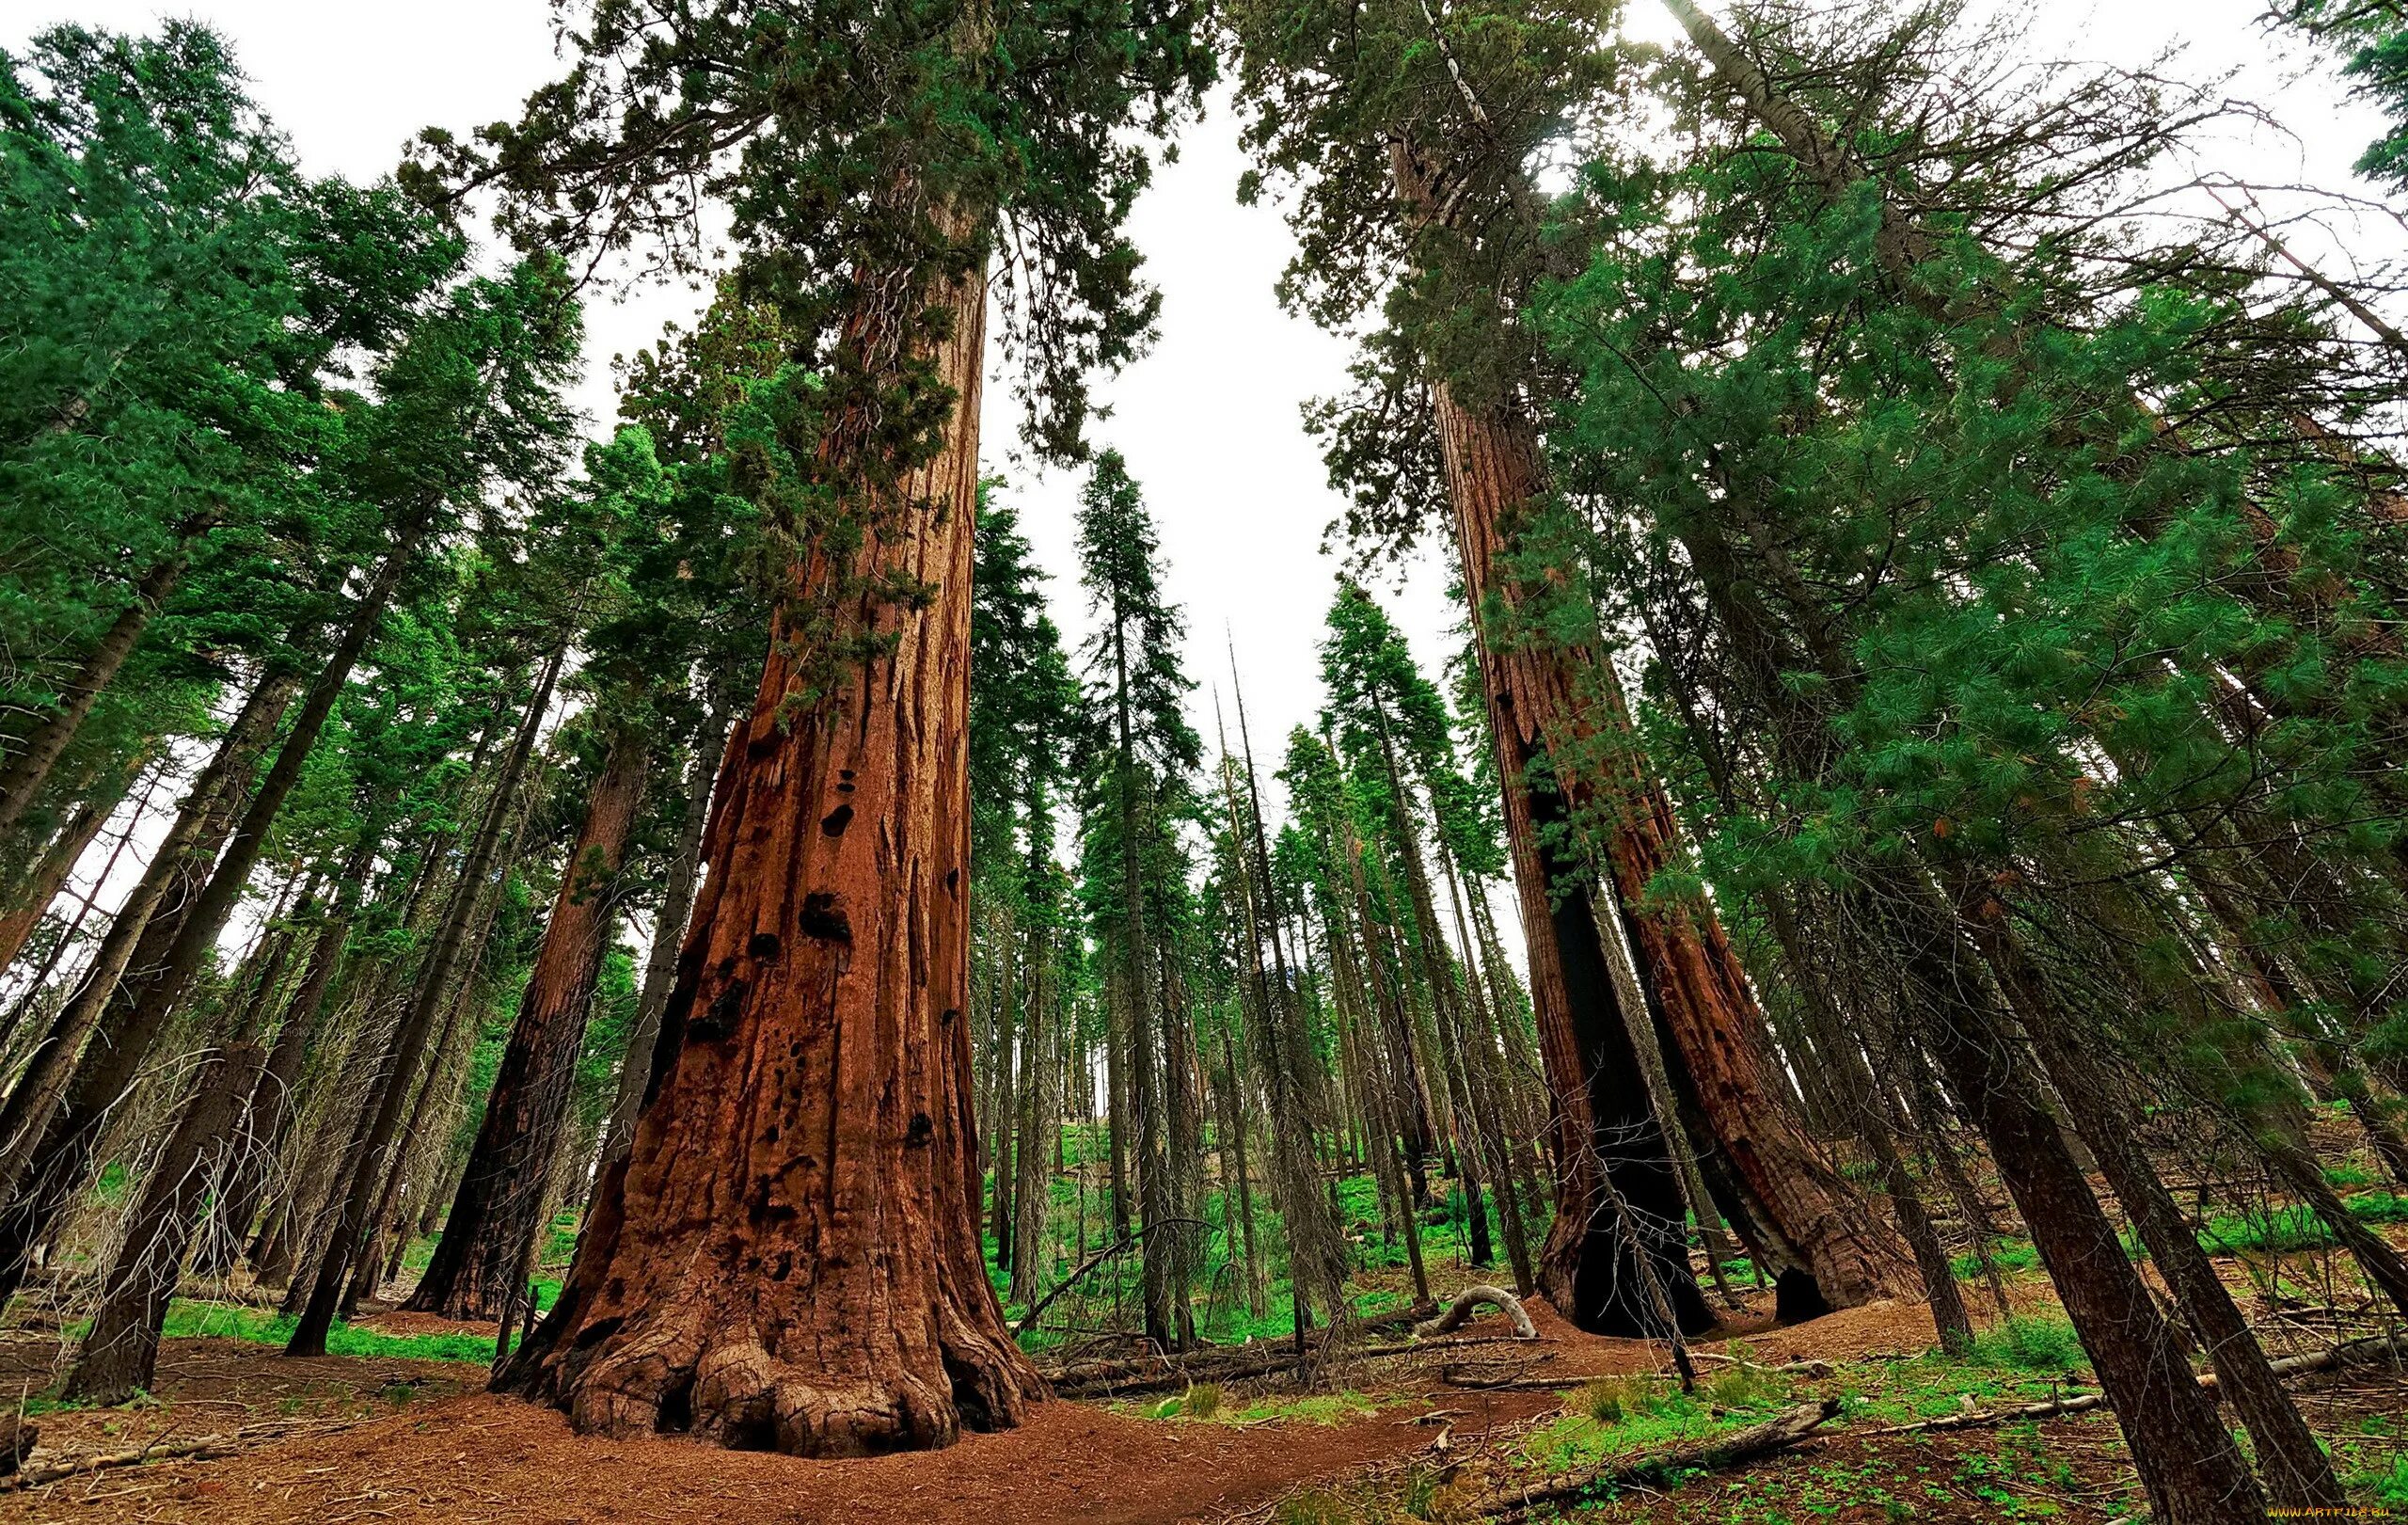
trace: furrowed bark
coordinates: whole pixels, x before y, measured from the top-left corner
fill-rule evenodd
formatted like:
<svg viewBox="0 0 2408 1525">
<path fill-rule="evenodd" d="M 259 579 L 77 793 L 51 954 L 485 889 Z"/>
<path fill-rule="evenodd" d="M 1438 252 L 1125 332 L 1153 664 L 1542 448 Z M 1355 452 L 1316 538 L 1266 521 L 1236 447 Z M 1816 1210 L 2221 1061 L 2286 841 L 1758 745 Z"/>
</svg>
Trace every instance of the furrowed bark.
<svg viewBox="0 0 2408 1525">
<path fill-rule="evenodd" d="M 986 282 L 974 272 L 935 290 L 898 271 L 861 274 L 844 342 L 875 376 L 899 364 L 906 323 L 932 303 L 950 316 L 927 358 L 956 401 L 935 455 L 872 498 L 881 523 L 839 567 L 824 543 L 805 548 L 796 587 L 804 599 L 829 594 L 838 632 L 890 643 L 838 671 L 833 694 L 798 702 L 796 632 L 782 610 L 754 709 L 722 770 L 709 861 L 629 1155 L 604 1171 L 560 1302 L 498 1377 L 497 1385 L 562 1407 L 580 1431 L 617 1435 L 689 1430 L 731 1446 L 829 1456 L 944 1445 L 970 1427 L 1012 1426 L 1044 1388 L 1004 1327 L 979 1247 L 968 1007 L 967 654 Z M 856 432 L 842 419 L 823 446 L 823 467 L 853 471 Z M 912 604 L 851 591 L 900 576 L 927 592 Z"/>
</svg>

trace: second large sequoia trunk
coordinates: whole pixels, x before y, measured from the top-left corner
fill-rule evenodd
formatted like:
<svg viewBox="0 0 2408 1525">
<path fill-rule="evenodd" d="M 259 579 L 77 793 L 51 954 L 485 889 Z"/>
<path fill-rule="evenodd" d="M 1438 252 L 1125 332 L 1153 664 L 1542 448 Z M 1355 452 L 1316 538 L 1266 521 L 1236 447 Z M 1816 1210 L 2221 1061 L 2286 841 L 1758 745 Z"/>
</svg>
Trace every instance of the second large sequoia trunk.
<svg viewBox="0 0 2408 1525">
<path fill-rule="evenodd" d="M 642 734 L 625 727 L 615 733 L 552 909 L 538 961 L 526 987 L 478 1134 L 451 1208 L 442 1238 L 406 1307 L 459 1319 L 499 1319 L 519 1285 L 544 1214 L 589 1013 L 610 931 L 621 862 L 643 791 L 648 754 Z"/>
<path fill-rule="evenodd" d="M 1902 1284 L 1908 1257 L 1893 1233 L 1861 1213 L 1779 1097 L 1756 1004 L 1710 906 L 1658 907 L 1649 902 L 1650 882 L 1683 852 L 1668 798 L 1644 768 L 1603 653 L 1549 643 L 1511 629 L 1482 629 L 1479 651 L 1530 950 L 1532 990 L 1557 1113 L 1558 1213 L 1539 1277 L 1543 1288 L 1577 1324 L 1605 1332 L 1628 1332 L 1633 1296 L 1620 1289 L 1611 1218 L 1628 1216 L 1646 1238 L 1664 1290 L 1685 1325 L 1711 1322 L 1687 1266 L 1685 1204 L 1662 1121 L 1654 1115 L 1628 1022 L 1653 1025 L 1716 1204 L 1778 1277 L 1778 1313 L 1800 1318 L 1888 1294 Z M 1473 401 L 1441 374 L 1430 387 L 1466 596 L 1478 623 L 1524 602 L 1509 570 L 1516 524 L 1545 495 L 1537 432 L 1511 400 Z M 1399 199 L 1422 227 L 1450 214 L 1441 167 L 1402 137 L 1390 143 Z M 1607 945 L 1627 932 L 1648 1010 L 1624 1012 L 1608 975 Z M 1602 895 L 1563 836 L 1595 833 L 1607 865 Z"/>
<path fill-rule="evenodd" d="M 984 281 L 971 275 L 932 294 L 918 280 L 873 274 L 861 279 L 845 341 L 871 374 L 892 373 L 909 316 L 924 305 L 942 306 L 952 320 L 928 357 L 957 400 L 934 457 L 865 492 L 877 527 L 840 554 L 826 541 L 803 548 L 795 600 L 822 622 L 809 633 L 782 612 L 752 715 L 724 761 L 706 847 L 708 879 L 689 931 L 629 1156 L 605 1170 L 560 1304 L 501 1375 L 500 1384 L 562 1406 L 580 1430 L 617 1435 L 689 1431 L 735 1447 L 832 1456 L 950 1443 L 961 1429 L 1011 1426 L 1044 1388 L 1006 1330 L 981 1256 L 968 1020 L 967 672 Z M 861 433 L 839 420 L 820 455 L 824 471 L 845 473 Z M 857 652 L 815 693 L 806 662 L 813 648 Z"/>
</svg>

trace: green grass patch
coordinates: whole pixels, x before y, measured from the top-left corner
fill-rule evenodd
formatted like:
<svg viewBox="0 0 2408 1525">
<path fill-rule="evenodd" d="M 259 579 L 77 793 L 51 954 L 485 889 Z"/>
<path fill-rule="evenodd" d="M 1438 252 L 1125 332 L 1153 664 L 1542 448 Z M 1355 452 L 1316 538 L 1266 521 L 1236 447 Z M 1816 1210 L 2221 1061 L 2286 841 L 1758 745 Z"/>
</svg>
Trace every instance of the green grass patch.
<svg viewBox="0 0 2408 1525">
<path fill-rule="evenodd" d="M 2041 1261 L 2036 1247 L 2026 1239 L 2002 1239 L 1989 1247 L 1990 1261 L 2002 1273 L 2008 1274 L 2036 1271 L 2041 1268 Z M 1956 1258 L 1951 1263 L 1956 1275 L 1961 1279 L 1971 1279 L 1983 1275 L 1980 1258 L 1970 1253 Z"/>
<path fill-rule="evenodd" d="M 1233 1423 L 1271 1421 L 1307 1422 L 1330 1426 L 1378 1415 L 1382 1400 L 1351 1390 L 1339 1393 L 1264 1397 L 1238 1409 L 1216 1405 L 1212 1419 Z M 1194 1416 L 1199 1420 L 1208 1417 L 1200 1414 Z M 1390 1399 L 1390 1403 L 1411 1401 Z"/>
<path fill-rule="evenodd" d="M 464 1334 L 391 1335 L 356 1327 L 337 1320 L 329 1331 L 326 1349 L 330 1355 L 469 1362 L 490 1365 L 496 1353 L 493 1337 Z M 177 1299 L 171 1303 L 164 1329 L 167 1337 L 215 1337 L 278 1345 L 288 1342 L 298 1319 L 261 1309 Z"/>
</svg>

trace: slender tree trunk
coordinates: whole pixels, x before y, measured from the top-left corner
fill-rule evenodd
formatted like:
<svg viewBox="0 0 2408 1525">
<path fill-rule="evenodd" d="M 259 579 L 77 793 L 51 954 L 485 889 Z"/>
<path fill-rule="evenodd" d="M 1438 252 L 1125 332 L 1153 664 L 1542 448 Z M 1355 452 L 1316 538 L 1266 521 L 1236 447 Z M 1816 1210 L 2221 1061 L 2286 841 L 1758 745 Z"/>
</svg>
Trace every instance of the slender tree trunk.
<svg viewBox="0 0 2408 1525">
<path fill-rule="evenodd" d="M 1248 1045 L 1260 1065 L 1270 1111 L 1274 1199 L 1287 1229 L 1290 1252 L 1291 1329 L 1301 1350 L 1312 1300 L 1318 1298 L 1332 1327 L 1349 1316 L 1345 1294 L 1346 1263 L 1340 1215 L 1318 1170 L 1314 1138 L 1320 1075 L 1318 1052 L 1310 1046 L 1293 985 L 1272 870 L 1244 699 L 1232 668 L 1233 693 L 1239 721 L 1246 786 L 1243 815 L 1232 778 L 1224 778 L 1232 827 L 1240 838 L 1248 872 L 1242 873 L 1248 973 L 1260 993 L 1258 1021 Z M 1266 972 L 1261 954 L 1267 941 L 1272 963 Z"/>
<path fill-rule="evenodd" d="M 931 294 L 916 277 L 860 275 L 844 343 L 870 376 L 895 373 L 904 324 L 936 299 L 952 321 L 929 359 L 956 400 L 939 452 L 870 500 L 881 522 L 835 567 L 826 544 L 806 547 L 796 579 L 800 599 L 829 598 L 839 649 L 886 637 L 881 647 L 829 675 L 832 696 L 798 704 L 800 635 L 781 613 L 754 712 L 724 771 L 705 883 L 661 1030 L 653 1088 L 626 1159 L 604 1171 L 560 1302 L 502 1372 L 499 1384 L 563 1406 L 579 1430 L 623 1435 L 688 1428 L 731 1445 L 825 1455 L 948 1444 L 960 1428 L 1015 1425 L 1044 1387 L 1006 1333 L 979 1247 L 968 1006 L 967 656 L 986 284 L 974 275 Z M 821 465 L 832 475 L 857 472 L 870 419 L 844 416 L 823 440 Z M 833 587 L 876 589 L 900 577 L 928 595 L 909 602 Z"/>
<path fill-rule="evenodd" d="M 255 689 L 191 789 L 141 878 L 120 907 L 77 989 L 24 1067 L 0 1113 L 0 1302 L 15 1293 L 32 1246 L 42 1237 L 56 1207 L 81 1183 L 84 1156 L 99 1125 L 99 1112 L 113 1103 L 135 1070 L 135 1060 L 122 1057 L 127 1039 L 103 1029 L 88 1055 L 84 1045 L 103 1025 L 126 970 L 148 958 L 166 936 L 147 936 L 162 911 L 191 891 L 198 850 L 232 817 L 253 769 L 298 684 L 291 675 L 264 678 Z"/>
<path fill-rule="evenodd" d="M 1116 1238 L 1129 1238 L 1135 1220 L 1131 1185 L 1129 1137 L 1133 1129 L 1130 1074 L 1130 1005 L 1125 972 L 1117 965 L 1105 972 L 1104 1079 L 1107 1118 L 1110 1221 Z"/>
<path fill-rule="evenodd" d="M 342 1299 L 346 1276 L 369 1250 L 386 1169 L 399 1161 L 388 1159 L 401 1130 L 420 1063 L 435 1032 L 437 1017 L 468 937 L 469 922 L 489 877 L 520 776 L 533 749 L 565 652 L 562 644 L 549 656 L 511 751 L 499 772 L 479 834 L 454 891 L 451 910 L 419 976 L 416 990 L 373 1072 L 372 1118 L 342 1193 L 332 1233 L 319 1261 L 309 1297 L 285 1350 L 288 1356 L 323 1356 L 325 1340 Z"/>
<path fill-rule="evenodd" d="M 75 675 L 62 689 L 58 709 L 43 717 L 16 754 L 0 766 L 0 834 L 14 826 L 36 798 L 60 757 L 64 755 L 101 695 L 135 647 L 151 616 L 172 593 L 189 560 L 194 542 L 215 522 L 206 517 L 184 526 L 177 548 L 150 568 L 139 581 L 128 605 L 121 611 Z"/>
<path fill-rule="evenodd" d="M 623 728 L 615 732 L 600 776 L 587 797 L 586 815 L 559 890 L 441 1239 L 406 1308 L 463 1319 L 499 1319 L 506 1313 L 527 1247 L 539 1232 L 595 985 L 605 953 L 620 866 L 645 785 L 650 752 L 641 734 Z"/>
<path fill-rule="evenodd" d="M 990 1141 L 989 1158 L 990 1227 L 1000 1270 L 1010 1272 L 1015 1243 L 1012 1231 L 1013 1192 L 1018 1181 L 1014 1170 L 1018 1047 L 1025 1042 L 1026 1020 L 1014 1010 L 1021 1003 L 1019 974 L 1021 945 L 1017 928 L 1007 917 L 1001 940 L 999 983 L 994 1039 L 990 1047 L 992 1078 L 990 1124 L 983 1134 Z"/>
<path fill-rule="evenodd" d="M 2311 1508 L 2341 1504 L 2344 1496 L 2332 1466 L 2289 1396 L 2186 1219 L 2140 1147 L 2126 1119 L 2128 1105 L 2101 1089 L 2095 1055 L 2081 1054 L 2053 1022 L 2027 1023 L 2046 1071 L 2204 1348 L 2254 1443 L 2258 1468 L 2275 1504 Z"/>
<path fill-rule="evenodd" d="M 1451 854 L 1442 844 L 1440 854 L 1457 933 L 1471 964 L 1465 985 L 1470 1018 L 1463 1043 L 1466 1061 L 1466 1082 L 1497 1199 L 1499 1221 L 1518 1294 L 1526 1297 L 1535 1294 L 1534 1273 L 1514 1168 L 1514 1154 L 1500 1101 L 1497 1067 L 1500 1062 L 1493 1017 L 1480 970 L 1481 955 L 1465 918 L 1458 872 Z"/>
<path fill-rule="evenodd" d="M 104 788 L 84 802 L 74 815 L 45 848 L 43 853 L 14 896 L 11 909 L 0 918 L 0 970 L 9 969 L 90 845 L 97 840 L 124 796 L 119 791 Z"/>
<path fill-rule="evenodd" d="M 2115 1412 L 2157 1517 L 2178 1524 L 2263 1520 L 2263 1498 L 2210 1399 L 2194 1379 L 2181 1346 L 2134 1270 L 2056 1119 L 2041 1105 L 2006 1011 L 1983 971 L 2012 984 L 2018 965 L 1982 944 L 1995 924 L 1957 910 L 1975 903 L 1972 865 L 1941 864 L 1958 882 L 1957 905 L 1948 902 L 1920 866 L 1855 863 L 1835 892 L 1850 925 L 1875 929 L 1904 981 L 1902 1003 L 1955 1100 L 1979 1126 Z M 1830 744 L 1826 719 L 1804 691 L 1785 681 L 1769 614 L 1754 601 L 1754 583 L 1735 575 L 1739 553 L 1709 518 L 1684 531 L 1684 544 L 1750 691 L 1787 766 L 1809 777 Z M 1826 631 L 1814 631 L 1827 675 L 1843 693 L 1853 677 Z M 2036 1024 L 2052 1020 L 2043 994 L 2026 990 L 2021 996 Z"/>
<path fill-rule="evenodd" d="M 1154 953 L 1146 907 L 1145 855 L 1139 833 L 1150 809 L 1141 809 L 1132 719 L 1126 612 L 1116 606 L 1111 614 L 1117 757 L 1116 803 L 1119 833 L 1121 908 L 1117 941 L 1126 999 L 1130 1101 L 1135 1112 L 1137 1187 L 1140 1215 L 1148 1233 L 1140 1246 L 1142 1310 L 1146 1337 L 1164 1345 L 1177 1342 L 1173 1304 L 1184 1302 L 1184 1286 L 1174 1286 L 1178 1254 L 1169 1221 L 1177 1215 L 1165 1140 L 1164 1028 L 1152 964 Z"/>
<path fill-rule="evenodd" d="M 257 1041 L 245 1039 L 219 1049 L 205 1060 L 195 1092 L 183 1107 L 125 1228 L 125 1237 L 63 1390 L 66 1397 L 100 1404 L 118 1404 L 152 1386 L 165 1319 L 201 1202 L 231 1160 L 225 1148 L 233 1140 L 248 1083 L 264 1059 Z"/>
<path fill-rule="evenodd" d="M 422 520 L 406 526 L 396 538 L 316 678 L 282 743 L 198 896 L 174 925 L 173 934 L 154 962 L 145 959 L 140 987 L 116 984 L 122 961 L 108 982 L 116 987 L 95 1022 L 103 1030 L 93 1052 L 79 1065 L 61 1105 L 41 1108 L 47 1123 L 25 1171 L 7 1173 L 14 1191 L 6 1219 L 19 1218 L 18 1202 L 29 1202 L 25 1244 L 37 1243 L 51 1231 L 55 1215 L 82 1182 L 102 1117 L 128 1090 L 240 898 L 272 826 L 411 563 L 425 530 Z M 7 1265 L 22 1257 L 9 1242 L 14 1230 L 0 1226 L 0 1290 L 14 1292 Z M 30 1201 L 23 1183 L 51 1185 Z M 226 803 L 239 803 L 239 794 L 229 790 Z"/>
<path fill-rule="evenodd" d="M 360 901 L 363 882 L 382 844 L 384 811 L 372 809 L 339 876 L 335 900 L 316 934 L 303 976 L 286 1006 L 274 1040 L 246 1092 L 233 1129 L 242 1147 L 212 1208 L 214 1231 L 204 1234 L 198 1268 L 205 1278 L 222 1277 L 229 1272 L 266 1193 L 271 1172 L 296 1114 L 291 1093 L 319 1029 L 330 984 L 341 962 Z"/>
<path fill-rule="evenodd" d="M 2130 1260 L 2053 1118 L 2041 1108 L 1988 996 L 1967 980 L 1978 956 L 1969 945 L 1951 958 L 1952 935 L 1923 928 L 1898 929 L 1927 1039 L 1954 1094 L 1973 1113 L 2108 1396 L 2158 1517 L 2171 1522 L 2258 1521 L 2266 1517 L 2258 1486 Z M 1878 898 L 1888 910 L 1862 909 L 1870 915 L 1921 914 L 1931 895 L 1921 887 L 1893 882 Z"/>
<path fill-rule="evenodd" d="M 1233 1045 L 1226 1025 L 1219 1033 L 1223 1062 L 1215 1074 L 1214 1094 L 1219 1119 L 1225 1220 L 1234 1213 L 1242 1241 L 1243 1268 L 1249 1311 L 1259 1318 L 1265 1311 L 1266 1281 L 1260 1258 L 1246 1148 L 1246 1118 L 1244 1089 Z"/>
<path fill-rule="evenodd" d="M 1044 916 L 1033 917 L 1026 943 L 1030 990 L 1027 1023 L 1022 1037 L 1019 1089 L 1016 1210 L 1012 1225 L 1014 1243 L 1009 1266 L 1009 1300 L 1026 1306 L 1035 1296 L 1050 1201 L 1046 1167 L 1053 1151 L 1049 1144 L 1060 1112 L 1054 1087 L 1058 1041 L 1051 929 Z"/>
</svg>

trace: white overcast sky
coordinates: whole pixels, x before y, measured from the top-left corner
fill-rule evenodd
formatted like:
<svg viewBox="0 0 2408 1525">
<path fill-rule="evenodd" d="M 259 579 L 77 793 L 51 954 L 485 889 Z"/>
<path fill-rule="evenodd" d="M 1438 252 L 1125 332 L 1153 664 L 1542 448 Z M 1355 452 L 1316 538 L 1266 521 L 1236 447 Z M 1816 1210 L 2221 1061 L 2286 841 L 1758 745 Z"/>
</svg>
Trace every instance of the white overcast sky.
<svg viewBox="0 0 2408 1525">
<path fill-rule="evenodd" d="M 1171 593 L 1187 610 L 1198 723 L 1211 742 L 1211 686 L 1227 683 L 1226 630 L 1244 674 L 1258 759 L 1267 766 L 1290 725 L 1309 722 L 1321 703 L 1314 650 L 1337 566 L 1318 549 L 1338 504 L 1297 417 L 1303 400 L 1342 388 L 1345 345 L 1278 310 L 1271 285 L 1292 246 L 1275 209 L 1238 207 L 1231 192 L 1243 165 L 1225 102 L 1183 135 L 1180 162 L 1164 168 L 1136 209 L 1132 229 L 1164 295 L 1161 337 L 1151 353 L 1101 389 L 1114 413 L 1096 433 L 1126 454 L 1160 523 Z M 165 7 L 152 0 L 0 0 L 0 47 L 58 22 L 141 31 L 164 16 L 198 16 L 230 38 L 260 102 L 292 138 L 306 169 L 369 180 L 389 170 L 408 136 L 429 123 L 460 130 L 514 115 L 524 95 L 559 71 L 546 0 L 204 0 Z M 2181 6 L 2040 3 L 2032 8 L 2031 45 L 2056 56 L 2133 64 L 2178 41 L 2187 49 L 2175 72 L 2200 79 L 2238 67 L 2234 92 L 2273 106 L 2289 135 L 2218 145 L 2216 166 L 2267 180 L 2300 180 L 2354 189 L 2348 167 L 2378 125 L 2319 61 L 2277 47 L 2255 23 L 2264 0 L 2193 0 Z M 1015 412 L 1004 388 L 990 385 L 985 432 L 988 469 L 1004 472 L 1052 583 L 1057 616 L 1074 638 L 1086 623 L 1070 551 L 1075 479 L 1033 473 L 1010 459 Z M 697 310 L 690 292 L 650 289 L 592 309 L 582 404 L 601 427 L 613 417 L 610 362 Z M 1451 622 L 1442 568 L 1427 555 L 1394 569 L 1379 588 L 1434 672 Z M 1664 40 L 1676 35 L 1656 0 L 1630 0 L 1634 32 Z M 2399 229 L 2341 230 L 2343 246 L 2364 237 L 2396 248 Z"/>
</svg>

